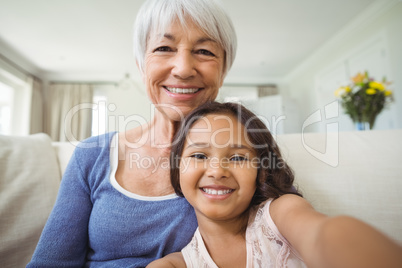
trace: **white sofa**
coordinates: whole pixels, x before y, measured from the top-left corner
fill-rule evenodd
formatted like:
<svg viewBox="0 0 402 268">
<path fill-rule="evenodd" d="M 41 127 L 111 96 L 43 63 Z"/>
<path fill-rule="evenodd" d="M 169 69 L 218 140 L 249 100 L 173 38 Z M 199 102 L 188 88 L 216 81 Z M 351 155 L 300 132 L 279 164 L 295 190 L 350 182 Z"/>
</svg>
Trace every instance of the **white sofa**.
<svg viewBox="0 0 402 268">
<path fill-rule="evenodd" d="M 399 162 L 402 157 L 402 130 L 391 130 L 389 131 L 376 131 L 296 134 L 280 135 L 276 137 L 284 157 L 295 171 L 296 183 L 305 196 L 317 210 L 329 215 L 347 214 L 361 219 L 374 226 L 402 245 L 402 166 Z M 0 136 L 0 267 L 24 267 L 31 257 L 43 227 L 54 203 L 62 174 L 74 149 L 74 145 L 69 143 L 54 143 L 46 134 L 37 134 L 25 137 L 16 137 Z"/>
</svg>

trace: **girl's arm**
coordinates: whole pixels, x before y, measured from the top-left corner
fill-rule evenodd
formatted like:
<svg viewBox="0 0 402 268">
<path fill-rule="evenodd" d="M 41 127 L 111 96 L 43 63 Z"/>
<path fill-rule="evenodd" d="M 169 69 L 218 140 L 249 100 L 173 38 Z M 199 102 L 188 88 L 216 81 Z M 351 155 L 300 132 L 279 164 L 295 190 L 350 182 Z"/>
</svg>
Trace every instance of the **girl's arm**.
<svg viewBox="0 0 402 268">
<path fill-rule="evenodd" d="M 176 252 L 168 255 L 160 259 L 154 261 L 150 263 L 147 267 L 148 268 L 186 268 L 186 265 L 183 256 L 180 252 Z"/>
<path fill-rule="evenodd" d="M 295 195 L 285 195 L 272 202 L 270 209 L 270 213 L 272 218 L 280 232 L 292 245 L 301 255 L 308 267 L 346 268 L 351 267 L 355 268 L 362 267 L 366 268 L 375 267 L 393 267 L 398 268 L 402 267 L 402 247 L 397 244 L 383 234 L 367 224 L 354 218 L 346 216 L 328 217 L 314 210 L 312 206 L 304 199 Z"/>
</svg>

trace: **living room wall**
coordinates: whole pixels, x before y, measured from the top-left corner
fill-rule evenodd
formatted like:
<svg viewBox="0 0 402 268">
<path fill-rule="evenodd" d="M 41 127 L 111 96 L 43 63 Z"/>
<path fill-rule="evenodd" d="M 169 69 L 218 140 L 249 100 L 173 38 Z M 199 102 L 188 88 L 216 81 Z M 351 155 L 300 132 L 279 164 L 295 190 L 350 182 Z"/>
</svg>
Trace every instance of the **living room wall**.
<svg viewBox="0 0 402 268">
<path fill-rule="evenodd" d="M 301 130 L 304 121 L 313 113 L 320 109 L 325 109 L 318 102 L 317 97 L 316 78 L 322 71 L 337 62 L 349 56 L 366 42 L 374 36 L 382 35 L 386 44 L 389 62 L 390 76 L 386 78 L 393 83 L 391 87 L 394 93 L 395 101 L 392 105 L 392 110 L 395 120 L 392 128 L 402 128 L 402 117 L 397 115 L 402 115 L 402 37 L 401 33 L 402 25 L 402 2 L 398 1 L 384 6 L 378 4 L 370 7 L 353 21 L 348 24 L 342 31 L 334 35 L 334 37 L 285 77 L 283 83 L 279 85 L 282 94 L 296 100 L 299 103 L 300 109 L 301 120 L 298 127 Z M 305 130 L 308 132 L 320 131 L 320 127 L 318 124 Z"/>
<path fill-rule="evenodd" d="M 107 122 L 106 132 L 115 131 L 124 131 L 149 121 L 152 113 L 152 107 L 147 95 L 145 87 L 142 82 L 136 82 L 135 88 L 124 90 L 112 85 L 94 85 L 94 94 L 100 96 L 107 98 L 106 109 Z"/>
</svg>

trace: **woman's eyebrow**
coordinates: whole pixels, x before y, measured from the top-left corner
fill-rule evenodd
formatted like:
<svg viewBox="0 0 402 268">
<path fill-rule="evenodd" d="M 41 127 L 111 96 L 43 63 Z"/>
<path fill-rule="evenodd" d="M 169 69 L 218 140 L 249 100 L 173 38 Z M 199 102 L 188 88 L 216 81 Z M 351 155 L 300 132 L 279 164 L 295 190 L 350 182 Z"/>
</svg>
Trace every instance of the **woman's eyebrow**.
<svg viewBox="0 0 402 268">
<path fill-rule="evenodd" d="M 196 44 L 200 44 L 204 43 L 209 42 L 217 43 L 214 39 L 207 37 L 202 37 L 196 41 Z M 176 39 L 174 35 L 169 33 L 165 33 L 162 37 L 172 41 L 175 41 Z"/>
<path fill-rule="evenodd" d="M 172 34 L 166 33 L 163 35 L 163 37 L 172 41 L 175 41 L 175 38 Z"/>
<path fill-rule="evenodd" d="M 199 39 L 198 39 L 196 43 L 197 44 L 201 44 L 206 42 L 210 42 L 217 43 L 214 39 L 207 37 L 203 37 Z"/>
</svg>

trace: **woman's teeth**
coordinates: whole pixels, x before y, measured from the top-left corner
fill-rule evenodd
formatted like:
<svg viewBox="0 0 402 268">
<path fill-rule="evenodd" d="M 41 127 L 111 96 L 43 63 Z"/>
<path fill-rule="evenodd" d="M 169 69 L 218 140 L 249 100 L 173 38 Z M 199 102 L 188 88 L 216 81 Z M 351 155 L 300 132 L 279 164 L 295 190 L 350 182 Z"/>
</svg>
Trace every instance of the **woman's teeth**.
<svg viewBox="0 0 402 268">
<path fill-rule="evenodd" d="M 215 195 L 224 195 L 229 193 L 233 191 L 232 189 L 224 190 L 217 190 L 206 188 L 202 188 L 203 191 L 208 194 Z"/>
<path fill-rule="evenodd" d="M 165 87 L 168 91 L 173 93 L 180 94 L 191 94 L 195 93 L 200 89 L 198 88 L 179 88 Z"/>
</svg>

